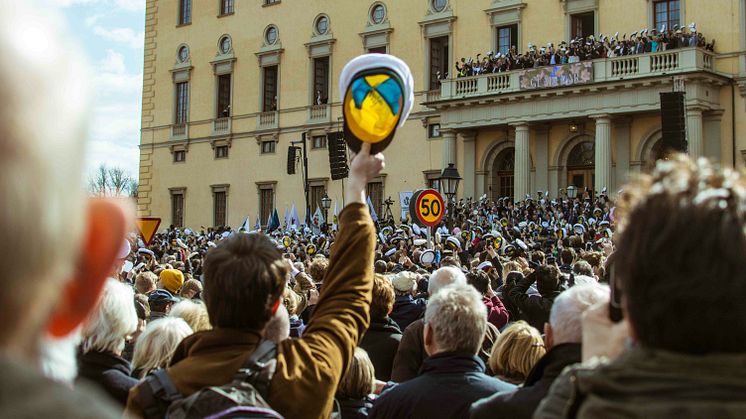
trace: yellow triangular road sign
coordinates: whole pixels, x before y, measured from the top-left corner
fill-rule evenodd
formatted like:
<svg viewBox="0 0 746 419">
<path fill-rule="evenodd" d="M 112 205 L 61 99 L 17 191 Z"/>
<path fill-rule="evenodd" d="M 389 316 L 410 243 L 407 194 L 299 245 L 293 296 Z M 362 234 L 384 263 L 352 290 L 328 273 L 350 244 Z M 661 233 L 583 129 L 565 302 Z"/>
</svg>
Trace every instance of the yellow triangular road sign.
<svg viewBox="0 0 746 419">
<path fill-rule="evenodd" d="M 161 222 L 161 218 L 136 218 L 136 224 L 139 234 L 141 235 L 146 246 L 150 244 L 151 241 L 155 235 Z"/>
</svg>

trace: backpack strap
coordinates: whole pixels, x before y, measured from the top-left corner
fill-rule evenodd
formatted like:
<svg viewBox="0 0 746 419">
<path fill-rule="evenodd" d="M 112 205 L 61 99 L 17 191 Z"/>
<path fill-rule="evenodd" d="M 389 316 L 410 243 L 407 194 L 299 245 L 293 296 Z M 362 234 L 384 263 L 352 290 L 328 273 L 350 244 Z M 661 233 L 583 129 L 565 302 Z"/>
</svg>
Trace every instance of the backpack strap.
<svg viewBox="0 0 746 419">
<path fill-rule="evenodd" d="M 255 387 L 259 394 L 266 399 L 268 395 L 270 383 L 275 371 L 276 366 L 277 346 L 274 342 L 267 340 L 262 340 L 252 354 L 234 376 L 233 384 L 238 384 L 244 382 L 248 383 Z"/>
<path fill-rule="evenodd" d="M 182 396 L 173 384 L 165 369 L 158 369 L 147 376 L 139 387 L 138 397 L 139 403 L 143 410 L 145 419 L 154 418 L 164 418 L 169 405 L 182 397 Z"/>
</svg>

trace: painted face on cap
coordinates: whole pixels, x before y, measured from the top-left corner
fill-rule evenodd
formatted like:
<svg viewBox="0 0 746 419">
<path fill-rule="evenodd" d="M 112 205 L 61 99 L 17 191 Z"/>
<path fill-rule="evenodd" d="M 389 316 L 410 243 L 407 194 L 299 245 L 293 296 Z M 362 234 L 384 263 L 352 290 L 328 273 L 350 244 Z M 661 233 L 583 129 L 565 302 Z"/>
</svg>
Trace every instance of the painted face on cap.
<svg viewBox="0 0 746 419">
<path fill-rule="evenodd" d="M 403 104 L 403 90 L 401 81 L 391 72 L 382 69 L 362 72 L 354 77 L 345 94 L 344 105 L 344 112 L 345 122 L 350 134 L 360 141 L 378 145 L 373 152 L 382 150 L 388 145 L 400 120 Z"/>
</svg>

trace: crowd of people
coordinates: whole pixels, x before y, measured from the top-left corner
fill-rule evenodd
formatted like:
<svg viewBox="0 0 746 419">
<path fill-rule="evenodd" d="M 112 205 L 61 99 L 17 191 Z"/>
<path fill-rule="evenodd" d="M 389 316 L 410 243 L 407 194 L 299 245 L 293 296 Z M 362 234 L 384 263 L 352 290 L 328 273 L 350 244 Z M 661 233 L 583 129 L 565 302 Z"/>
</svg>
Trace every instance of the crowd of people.
<svg viewBox="0 0 746 419">
<path fill-rule="evenodd" d="M 0 13 L 0 87 L 7 105 L 0 108 L 0 227 L 3 292 L 0 296 L 0 417 L 113 418 L 281 417 L 292 418 L 452 418 L 745 417 L 746 296 L 746 177 L 741 172 L 678 156 L 659 162 L 655 170 L 630 182 L 618 196 L 574 199 L 541 196 L 514 204 L 510 199 L 463 201 L 438 230 L 430 247 L 416 224 L 375 227 L 366 202 L 366 185 L 384 169 L 384 155 L 371 155 L 368 143 L 351 159 L 344 206 L 331 233 L 319 236 L 291 226 L 274 232 L 166 230 L 149 246 L 129 234 L 132 209 L 115 200 L 86 197 L 75 185 L 80 183 L 87 111 L 85 69 L 51 23 L 34 14 L 19 15 L 19 2 L 0 2 L 19 21 L 47 35 L 45 44 L 26 49 L 25 33 Z"/>
<path fill-rule="evenodd" d="M 626 33 L 620 34 L 578 37 L 555 44 L 550 42 L 545 45 L 536 45 L 529 41 L 527 51 L 520 53 L 515 45 L 511 46 L 508 51 L 494 53 L 490 51 L 483 56 L 479 53 L 473 58 L 462 58 L 456 64 L 456 77 L 464 77 L 522 69 L 528 69 L 554 65 L 559 65 L 602 58 L 608 58 L 671 50 L 688 47 L 698 47 L 714 52 L 715 39 L 709 41 L 697 30 L 695 22 L 687 26 L 675 26 L 667 28 L 665 24 L 659 29 L 643 29 L 637 32 L 632 32 L 628 37 Z"/>
</svg>

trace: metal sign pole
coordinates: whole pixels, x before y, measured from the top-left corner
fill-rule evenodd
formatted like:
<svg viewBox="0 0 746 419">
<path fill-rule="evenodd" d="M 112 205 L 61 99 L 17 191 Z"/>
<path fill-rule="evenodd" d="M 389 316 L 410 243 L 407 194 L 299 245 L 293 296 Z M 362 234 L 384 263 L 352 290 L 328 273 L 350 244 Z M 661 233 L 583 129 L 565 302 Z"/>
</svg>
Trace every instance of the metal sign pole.
<svg viewBox="0 0 746 419">
<path fill-rule="evenodd" d="M 434 250 L 434 247 L 432 241 L 433 231 L 433 227 L 428 227 L 427 230 L 427 245 L 428 249 L 433 250 Z"/>
</svg>

